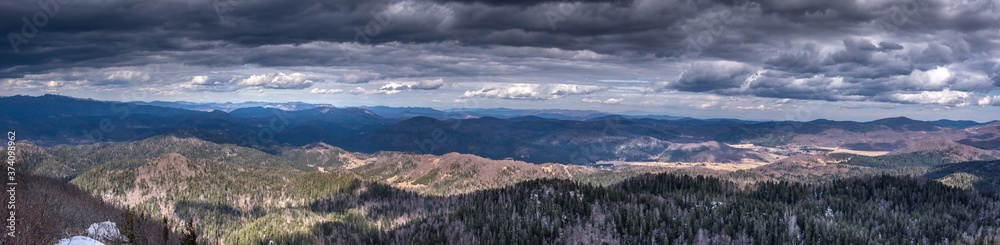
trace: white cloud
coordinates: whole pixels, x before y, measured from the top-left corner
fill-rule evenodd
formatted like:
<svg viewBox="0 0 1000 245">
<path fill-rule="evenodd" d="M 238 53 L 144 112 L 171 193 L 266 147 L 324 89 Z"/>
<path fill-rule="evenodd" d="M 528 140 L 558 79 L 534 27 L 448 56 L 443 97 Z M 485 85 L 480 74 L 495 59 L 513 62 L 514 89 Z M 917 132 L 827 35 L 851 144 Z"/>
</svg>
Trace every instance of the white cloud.
<svg viewBox="0 0 1000 245">
<path fill-rule="evenodd" d="M 987 106 L 991 105 L 996 106 L 1000 106 L 1000 95 L 996 95 L 994 96 L 984 96 L 983 98 L 979 99 L 977 105 L 982 106 Z"/>
<path fill-rule="evenodd" d="M 343 90 L 341 89 L 324 89 L 314 88 L 308 93 L 313 94 L 338 94 L 343 92 Z"/>
<path fill-rule="evenodd" d="M 938 67 L 925 71 L 917 70 L 913 70 L 910 75 L 904 78 L 907 85 L 916 89 L 939 90 L 947 87 L 953 80 L 953 75 L 949 68 L 945 67 Z"/>
<path fill-rule="evenodd" d="M 207 84 L 208 80 L 209 80 L 208 76 L 195 76 L 191 78 L 190 84 L 197 85 L 203 85 Z"/>
<path fill-rule="evenodd" d="M 253 75 L 240 81 L 237 85 L 252 87 L 257 87 L 277 89 L 302 89 L 311 86 L 314 82 L 307 76 L 301 73 L 283 74 L 285 73 L 273 73 L 267 74 Z"/>
<path fill-rule="evenodd" d="M 526 100 L 544 100 L 557 99 L 567 95 L 572 95 L 589 94 L 609 89 L 608 87 L 589 85 L 559 84 L 532 84 L 518 83 L 516 84 L 510 84 L 500 87 L 488 87 L 474 91 L 467 91 L 460 97 L 465 98 L 477 97 L 505 99 Z"/>
<path fill-rule="evenodd" d="M 373 80 L 378 79 L 381 75 L 378 73 L 363 71 L 353 71 L 344 74 L 338 79 L 335 81 L 342 83 L 348 83 L 352 84 L 363 83 L 367 83 Z"/>
<path fill-rule="evenodd" d="M 380 88 L 381 89 L 373 90 L 368 90 L 362 87 L 355 87 L 357 88 L 351 90 L 349 93 L 357 95 L 364 95 L 381 94 L 388 95 L 397 94 L 403 91 L 401 90 L 384 90 Z"/>
<path fill-rule="evenodd" d="M 195 76 L 192 76 L 188 82 L 180 84 L 180 87 L 184 89 L 200 90 L 217 91 L 234 91 L 239 89 L 232 86 L 232 82 L 236 79 L 234 78 L 224 78 L 212 77 L 204 75 L 199 75 Z"/>
<path fill-rule="evenodd" d="M 143 71 L 123 70 L 113 71 L 105 73 L 107 80 L 113 81 L 136 82 L 146 82 L 151 80 L 151 77 L 149 73 Z"/>
<path fill-rule="evenodd" d="M 768 109 L 766 106 L 762 105 L 753 106 L 751 105 L 745 106 L 739 105 L 735 106 L 731 106 L 727 105 L 728 106 L 722 106 L 723 109 L 742 110 L 764 110 Z"/>
<path fill-rule="evenodd" d="M 706 102 L 694 105 L 696 107 L 702 109 L 707 109 L 715 106 L 719 104 L 719 102 L 717 101 L 710 101 Z"/>
<path fill-rule="evenodd" d="M 892 94 L 890 98 L 898 102 L 906 103 L 929 104 L 935 104 L 951 106 L 965 106 L 970 104 L 969 100 L 971 96 L 970 92 L 957 91 L 953 91 L 947 89 L 940 91 L 923 91 L 919 93 L 914 93 L 908 94 L 900 93 Z"/>
<path fill-rule="evenodd" d="M 386 90 L 397 91 L 408 90 L 410 89 L 410 85 L 405 84 L 401 83 L 390 82 L 385 84 L 378 89 L 381 90 Z"/>
<path fill-rule="evenodd" d="M 592 103 L 611 104 L 621 104 L 624 100 L 624 98 L 611 98 L 604 100 L 589 98 L 585 98 L 581 100 L 584 102 Z"/>
<path fill-rule="evenodd" d="M 434 90 L 439 88 L 444 85 L 444 80 L 439 78 L 440 79 L 425 80 L 418 82 L 392 82 L 384 84 L 379 90 L 394 91 L 424 90 Z"/>
</svg>

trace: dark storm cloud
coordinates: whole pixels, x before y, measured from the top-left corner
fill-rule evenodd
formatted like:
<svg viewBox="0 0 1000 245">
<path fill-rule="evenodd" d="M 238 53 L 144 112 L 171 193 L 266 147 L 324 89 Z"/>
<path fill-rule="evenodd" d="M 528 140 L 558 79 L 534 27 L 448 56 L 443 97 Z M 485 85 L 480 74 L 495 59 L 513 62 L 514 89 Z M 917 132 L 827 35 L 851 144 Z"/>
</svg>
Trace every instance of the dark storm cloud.
<svg viewBox="0 0 1000 245">
<path fill-rule="evenodd" d="M 446 3 L 478 3 L 497 6 L 509 5 L 520 6 L 532 6 L 545 3 L 558 2 L 569 2 L 564 0 L 438 0 L 435 2 Z M 606 3 L 627 4 L 631 2 L 631 0 L 577 0 L 571 2 L 596 3 Z"/>
<path fill-rule="evenodd" d="M 697 62 L 692 64 L 690 68 L 683 73 L 678 81 L 667 84 L 667 88 L 683 91 L 696 92 L 721 91 L 740 87 L 750 74 L 755 71 L 752 67 L 736 62 L 721 61 L 717 62 Z"/>
<path fill-rule="evenodd" d="M 113 0 L 100 2 L 74 1 L 59 5 L 59 10 L 46 25 L 39 27 L 37 36 L 19 44 L 17 53 L 11 48 L 2 49 L 0 66 L 7 68 L 19 66 L 13 73 L 27 73 L 84 62 L 97 66 L 111 66 L 129 62 L 147 62 L 131 57 L 146 52 L 166 51 L 181 52 L 208 50 L 226 46 L 252 46 L 286 44 L 301 44 L 315 41 L 377 43 L 391 42 L 418 43 L 456 41 L 464 45 L 495 45 L 549 47 L 576 50 L 592 50 L 603 53 L 628 52 L 665 52 L 665 46 L 677 46 L 684 37 L 683 31 L 673 28 L 686 17 L 680 11 L 690 11 L 698 7 L 686 1 L 660 1 L 633 8 L 619 1 L 610 1 L 514 3 L 498 5 L 460 2 L 410 1 L 375 0 L 371 1 L 314 0 L 285 1 L 269 0 L 220 0 L 208 1 L 186 0 L 144 1 Z M 34 1 L 4 2 L 0 29 L 17 35 L 23 24 L 19 17 L 30 17 L 40 9 Z M 221 64 L 244 61 L 223 59 Z M 266 59 L 246 57 L 251 61 L 258 59 L 265 63 Z"/>
<path fill-rule="evenodd" d="M 898 50 L 902 50 L 903 46 L 899 44 L 895 43 L 887 42 L 882 41 L 884 42 L 880 42 L 878 47 L 877 50 L 882 51 Z"/>
<path fill-rule="evenodd" d="M 359 83 L 402 77 L 421 77 L 429 80 L 441 77 L 464 77 L 470 80 L 492 70 L 499 74 L 520 74 L 519 79 L 541 83 L 609 79 L 625 80 L 648 79 L 659 86 L 649 91 L 683 91 L 703 93 L 826 100 L 927 101 L 958 101 L 946 99 L 934 100 L 938 96 L 964 96 L 953 91 L 988 93 L 1000 85 L 997 56 L 1000 49 L 1000 7 L 993 1 L 897 0 L 881 1 L 767 0 L 755 1 L 665 0 L 506 1 L 492 0 L 160 0 L 51 1 L 17 0 L 0 2 L 0 31 L 6 31 L 4 46 L 0 47 L 0 78 L 27 79 L 50 76 L 94 86 L 128 86 L 140 78 L 147 83 L 185 83 L 189 88 L 213 91 L 228 91 L 247 87 L 305 89 L 322 82 Z M 146 77 L 112 78 L 103 74 L 75 80 L 67 73 L 89 69 L 96 73 L 114 69 L 146 73 Z M 193 82 L 194 76 L 207 76 L 215 69 L 233 69 L 246 66 L 276 69 L 266 73 L 213 75 Z M 640 78 L 627 68 L 681 67 L 682 71 L 650 71 Z M 311 72 L 309 78 L 274 75 L 286 72 Z M 150 68 L 167 63 L 184 71 L 173 72 Z M 269 74 L 266 79 L 240 84 L 239 79 Z M 47 17 L 45 23 L 34 23 L 39 13 Z M 579 77 L 552 79 L 558 75 Z M 941 93 L 920 95 L 927 90 Z"/>
<path fill-rule="evenodd" d="M 718 43 L 705 51 L 711 56 L 716 52 L 732 55 L 728 42 L 743 43 L 776 34 L 780 36 L 808 34 L 819 31 L 796 30 L 790 23 L 812 24 L 807 29 L 821 28 L 825 31 L 852 28 L 880 17 L 879 12 L 889 12 L 895 5 L 861 6 L 856 3 L 841 1 L 768 1 L 752 3 L 681 0 L 671 1 L 388 1 L 305 0 L 293 1 L 262 0 L 168 1 L 129 1 L 120 0 L 91 4 L 81 1 L 64 4 L 48 25 L 40 28 L 41 36 L 21 46 L 31 51 L 1 65 L 11 66 L 18 62 L 41 63 L 54 54 L 41 47 L 63 49 L 63 63 L 132 52 L 165 50 L 178 51 L 209 49 L 217 45 L 241 45 L 248 46 L 304 43 L 312 41 L 423 42 L 459 41 L 466 45 L 501 45 L 554 47 L 577 50 L 584 49 L 605 53 L 631 52 L 672 54 L 683 48 L 685 39 L 711 26 L 713 13 L 727 13 L 746 23 L 733 23 L 727 36 L 714 37 Z M 40 9 L 32 0 L 7 3 L 11 8 L 4 8 L 0 29 L 15 31 L 21 27 L 20 16 L 29 16 Z M 995 24 L 982 23 L 981 28 L 996 28 Z M 976 19 L 966 19 L 961 22 L 987 21 Z M 779 28 L 782 23 L 792 29 Z"/>
</svg>

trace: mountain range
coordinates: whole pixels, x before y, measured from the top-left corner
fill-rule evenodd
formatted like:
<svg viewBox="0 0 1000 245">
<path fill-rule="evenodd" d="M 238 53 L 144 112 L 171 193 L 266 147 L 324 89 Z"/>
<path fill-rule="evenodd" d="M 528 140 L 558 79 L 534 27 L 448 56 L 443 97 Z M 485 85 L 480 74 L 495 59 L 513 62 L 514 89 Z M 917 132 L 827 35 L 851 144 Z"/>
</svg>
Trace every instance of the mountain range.
<svg viewBox="0 0 1000 245">
<path fill-rule="evenodd" d="M 443 119 L 424 116 L 400 117 L 431 109 L 377 107 L 363 108 L 342 108 L 326 105 L 305 106 L 303 110 L 285 110 L 274 107 L 248 107 L 228 111 L 199 111 L 132 103 L 110 102 L 46 95 L 37 97 L 17 96 L 0 98 L 0 102 L 10 108 L 0 112 L 0 119 L 38 145 L 75 144 L 140 140 L 158 135 L 198 138 L 213 142 L 236 144 L 275 153 L 281 147 L 323 143 L 357 152 L 395 151 L 441 155 L 453 152 L 471 154 L 492 159 L 511 159 L 536 163 L 594 164 L 605 161 L 708 162 L 771 161 L 771 153 L 787 156 L 805 149 L 828 148 L 861 151 L 890 152 L 916 146 L 931 140 L 945 140 L 987 151 L 996 150 L 996 143 L 1000 138 L 1000 122 L 978 123 L 967 121 L 921 121 L 900 117 L 864 122 L 817 120 L 806 122 L 783 121 L 759 122 L 728 119 L 701 119 L 681 118 L 670 120 L 609 115 L 578 120 L 571 120 L 537 116 L 498 117 L 470 115 L 462 119 L 451 118 Z M 509 116 L 540 112 L 503 109 L 499 110 Z M 750 143 L 759 150 L 731 147 Z M 567 111 L 553 110 L 553 114 Z"/>
</svg>

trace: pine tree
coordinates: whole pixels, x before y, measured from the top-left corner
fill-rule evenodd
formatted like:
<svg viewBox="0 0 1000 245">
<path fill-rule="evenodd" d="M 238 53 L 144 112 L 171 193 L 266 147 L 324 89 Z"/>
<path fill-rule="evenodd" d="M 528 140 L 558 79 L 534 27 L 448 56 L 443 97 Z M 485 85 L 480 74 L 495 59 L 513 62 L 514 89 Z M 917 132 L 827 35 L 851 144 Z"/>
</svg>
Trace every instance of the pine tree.
<svg viewBox="0 0 1000 245">
<path fill-rule="evenodd" d="M 163 225 L 162 232 L 162 241 L 165 245 L 169 240 L 170 232 L 168 220 L 166 217 L 163 217 L 162 222 L 162 227 Z"/>
<path fill-rule="evenodd" d="M 131 209 L 126 209 L 123 213 L 124 224 L 120 229 L 120 233 L 126 240 L 127 244 L 137 244 L 138 239 L 137 238 L 136 231 L 135 212 Z"/>
<path fill-rule="evenodd" d="M 197 237 L 196 230 L 195 230 L 193 218 L 188 220 L 188 224 L 185 231 L 184 236 L 181 242 L 182 245 L 196 245 L 197 243 Z"/>
</svg>

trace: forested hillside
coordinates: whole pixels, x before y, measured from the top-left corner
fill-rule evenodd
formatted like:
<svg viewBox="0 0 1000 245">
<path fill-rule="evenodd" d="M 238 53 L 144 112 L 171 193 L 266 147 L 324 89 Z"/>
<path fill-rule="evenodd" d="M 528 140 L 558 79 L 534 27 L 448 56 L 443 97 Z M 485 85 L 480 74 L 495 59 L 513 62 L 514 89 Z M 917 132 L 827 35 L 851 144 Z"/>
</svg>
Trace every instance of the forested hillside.
<svg viewBox="0 0 1000 245">
<path fill-rule="evenodd" d="M 838 153 L 794 156 L 760 168 L 730 172 L 683 165 L 614 165 L 602 167 L 534 163 L 512 160 L 493 160 L 473 155 L 454 153 L 436 155 L 395 152 L 355 153 L 323 143 L 275 148 L 273 154 L 233 144 L 219 144 L 195 138 L 156 136 L 139 141 L 43 147 L 23 143 L 18 150 L 25 170 L 83 189 L 76 196 L 87 193 L 119 208 L 131 210 L 145 220 L 166 218 L 167 226 L 177 230 L 192 224 L 202 244 L 434 244 L 447 242 L 466 244 L 645 244 L 649 243 L 712 244 L 924 243 L 970 243 L 995 240 L 1000 214 L 1000 199 L 989 190 L 996 190 L 995 162 L 952 163 L 959 161 L 992 157 L 993 152 L 949 142 L 913 146 L 888 155 L 866 156 Z M 65 236 L 46 230 L 45 237 Z"/>
<path fill-rule="evenodd" d="M 778 173 L 804 171 L 787 167 L 732 172 L 685 169 L 650 176 L 636 169 L 601 170 L 577 166 L 537 165 L 514 161 L 496 161 L 460 154 L 440 156 L 395 153 L 359 154 L 324 145 L 285 149 L 282 154 L 274 155 L 234 145 L 221 145 L 195 139 L 160 137 L 135 142 L 45 148 L 23 145 L 23 157 L 35 173 L 61 178 L 106 201 L 157 218 L 165 216 L 176 230 L 192 220 L 201 242 L 211 244 L 423 244 L 453 243 L 468 244 L 662 244 L 767 244 L 874 243 L 881 244 L 924 243 L 988 244 L 999 241 L 1000 197 L 986 190 L 992 182 L 977 182 L 964 186 L 949 182 L 956 171 L 988 177 L 986 165 L 955 165 L 935 171 L 950 178 L 927 176 L 949 185 L 914 177 L 872 175 L 881 173 L 920 174 L 927 169 L 913 172 L 830 163 L 823 167 L 847 169 L 832 179 L 806 176 L 790 178 Z"/>
<path fill-rule="evenodd" d="M 819 185 L 807 185 L 784 182 L 765 182 L 745 188 L 715 177 L 697 177 L 663 174 L 641 176 L 610 187 L 597 187 L 560 180 L 544 180 L 530 181 L 503 189 L 483 191 L 453 198 L 426 199 L 387 190 L 368 198 L 397 203 L 383 213 L 413 212 L 408 207 L 422 207 L 432 213 L 391 230 L 335 224 L 321 226 L 322 241 L 332 244 L 354 243 L 377 244 L 639 244 L 826 244 L 994 244 L 1000 241 L 1000 199 L 994 194 L 971 192 L 913 178 L 886 176 L 852 178 Z M 338 210 L 325 204 L 337 202 L 330 200 L 319 205 L 318 211 Z"/>
<path fill-rule="evenodd" d="M 8 205 L 0 205 L 0 212 L 7 214 L 14 210 L 16 217 L 16 233 L 1 240 L 0 244 L 54 244 L 58 240 L 72 236 L 86 234 L 85 230 L 93 223 L 109 221 L 117 223 L 123 237 L 141 244 L 179 244 L 183 236 L 182 232 L 186 223 L 163 220 L 154 214 L 139 212 L 104 201 L 91 195 L 86 191 L 60 180 L 28 174 L 18 174 L 17 179 L 15 205 L 12 211 Z"/>
<path fill-rule="evenodd" d="M 371 208 L 367 204 L 333 213 L 316 213 L 308 209 L 313 202 L 326 198 L 342 198 L 346 201 L 381 183 L 427 194 L 447 195 L 512 185 L 522 181 L 543 178 L 570 178 L 593 183 L 610 183 L 639 174 L 633 171 L 623 171 L 619 174 L 579 166 L 539 165 L 516 161 L 495 161 L 469 155 L 455 154 L 440 156 L 382 152 L 375 154 L 352 153 L 323 144 L 302 148 L 291 148 L 275 155 L 240 146 L 217 144 L 196 139 L 160 136 L 140 141 L 76 146 L 58 146 L 46 148 L 25 144 L 19 149 L 25 169 L 34 173 L 64 180 L 108 202 L 158 217 L 164 217 L 177 224 L 193 221 L 204 242 L 241 244 L 251 237 L 262 237 L 237 235 L 267 231 L 282 231 L 263 238 L 271 239 L 294 239 L 313 234 L 314 225 L 332 222 L 351 222 Z M 399 225 L 399 220 L 365 220 L 377 226 Z"/>
<path fill-rule="evenodd" d="M 974 161 L 944 165 L 931 169 L 924 177 L 937 180 L 948 185 L 954 186 L 967 189 L 975 189 L 989 191 L 996 193 L 1000 193 L 1000 161 Z"/>
</svg>

